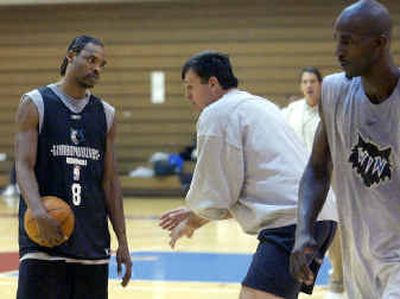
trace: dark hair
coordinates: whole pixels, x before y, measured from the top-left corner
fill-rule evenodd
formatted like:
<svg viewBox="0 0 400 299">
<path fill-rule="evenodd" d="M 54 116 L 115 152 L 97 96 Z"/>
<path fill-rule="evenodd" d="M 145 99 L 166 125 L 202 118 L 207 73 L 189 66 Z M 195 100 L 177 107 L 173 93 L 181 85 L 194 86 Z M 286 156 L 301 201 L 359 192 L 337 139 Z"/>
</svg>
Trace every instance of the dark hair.
<svg viewBox="0 0 400 299">
<path fill-rule="evenodd" d="M 319 82 L 322 82 L 323 79 L 321 74 L 318 68 L 311 66 L 307 66 L 302 69 L 300 73 L 299 80 L 301 82 L 303 74 L 306 73 L 311 73 L 315 74 Z"/>
<path fill-rule="evenodd" d="M 103 47 L 104 46 L 102 42 L 98 39 L 90 36 L 85 35 L 81 35 L 76 37 L 75 37 L 70 44 L 67 49 L 67 52 L 72 51 L 76 53 L 80 53 L 85 46 L 89 43 L 95 44 Z M 61 76 L 64 76 L 65 74 L 68 63 L 68 61 L 66 57 L 64 57 L 64 59 L 60 67 L 60 72 Z"/>
<path fill-rule="evenodd" d="M 183 81 L 186 73 L 190 70 L 193 70 L 200 78 L 202 83 L 208 83 L 209 78 L 213 76 L 217 78 L 219 82 L 223 89 L 236 88 L 238 85 L 238 79 L 234 76 L 230 61 L 228 55 L 218 52 L 210 51 L 206 51 L 197 54 L 191 57 L 183 66 L 181 76 Z"/>
</svg>

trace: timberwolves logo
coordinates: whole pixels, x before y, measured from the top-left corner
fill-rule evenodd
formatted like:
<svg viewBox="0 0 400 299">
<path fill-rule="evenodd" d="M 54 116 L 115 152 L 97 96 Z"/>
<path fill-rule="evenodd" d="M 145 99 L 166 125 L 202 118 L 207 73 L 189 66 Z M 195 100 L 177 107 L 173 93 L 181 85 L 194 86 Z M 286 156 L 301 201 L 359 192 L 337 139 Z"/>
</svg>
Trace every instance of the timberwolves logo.
<svg viewBox="0 0 400 299">
<path fill-rule="evenodd" d="M 75 129 L 71 128 L 70 133 L 71 141 L 72 141 L 74 145 L 78 145 L 82 143 L 85 139 L 84 133 L 83 129 Z"/>
<path fill-rule="evenodd" d="M 391 174 L 390 155 L 392 150 L 391 147 L 388 147 L 382 150 L 381 150 L 375 145 L 371 143 L 364 140 L 360 134 L 358 134 L 358 143 L 353 147 L 348 161 L 352 163 L 352 167 L 355 169 L 362 179 L 364 183 L 367 187 L 371 187 L 374 184 L 378 184 L 377 185 L 386 180 L 391 180 Z"/>
</svg>

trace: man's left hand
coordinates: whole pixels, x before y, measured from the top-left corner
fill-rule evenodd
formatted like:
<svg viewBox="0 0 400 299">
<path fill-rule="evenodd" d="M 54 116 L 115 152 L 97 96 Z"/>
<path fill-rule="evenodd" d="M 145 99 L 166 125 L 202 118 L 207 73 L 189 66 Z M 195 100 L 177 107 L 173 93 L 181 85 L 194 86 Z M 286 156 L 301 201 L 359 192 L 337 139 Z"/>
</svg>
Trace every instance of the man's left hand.
<svg viewBox="0 0 400 299">
<path fill-rule="evenodd" d="M 130 280 L 132 272 L 132 262 L 128 246 L 126 245 L 119 245 L 118 249 L 116 253 L 117 268 L 118 274 L 120 277 L 122 274 L 122 265 L 124 265 L 125 271 L 124 275 L 123 276 L 121 284 L 123 287 L 127 286 Z"/>
</svg>

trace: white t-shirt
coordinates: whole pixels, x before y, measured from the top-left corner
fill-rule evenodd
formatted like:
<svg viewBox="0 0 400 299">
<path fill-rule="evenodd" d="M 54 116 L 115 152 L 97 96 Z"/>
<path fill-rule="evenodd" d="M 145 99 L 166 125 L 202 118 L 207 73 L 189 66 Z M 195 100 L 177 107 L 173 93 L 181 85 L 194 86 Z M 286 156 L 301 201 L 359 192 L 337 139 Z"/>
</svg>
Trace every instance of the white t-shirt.
<svg viewBox="0 0 400 299">
<path fill-rule="evenodd" d="M 318 110 L 317 106 L 312 107 L 308 105 L 305 99 L 302 99 L 291 103 L 286 107 L 282 111 L 285 117 L 289 124 L 295 131 L 300 138 L 305 143 L 307 150 L 311 153 L 315 133 L 320 121 Z"/>
<path fill-rule="evenodd" d="M 367 98 L 360 77 L 348 80 L 343 73 L 329 75 L 324 80 L 322 88 L 322 107 L 333 165 L 332 185 L 337 195 L 339 217 L 342 229 L 344 268 L 346 289 L 349 298 L 360 299 L 400 298 L 400 132 L 400 80 L 389 98 L 379 104 L 374 104 Z"/>
<path fill-rule="evenodd" d="M 312 148 L 316 131 L 320 122 L 320 119 L 318 110 L 318 106 L 310 107 L 312 106 L 308 105 L 305 99 L 301 99 L 290 104 L 285 108 L 282 111 L 287 121 L 297 134 L 304 143 L 309 154 L 310 155 L 312 151 Z M 336 203 L 336 199 L 332 189 L 330 189 L 327 195 L 325 203 L 320 215 L 325 218 L 329 218 L 333 219 L 337 221 L 338 219 L 337 208 Z"/>
<path fill-rule="evenodd" d="M 229 213 L 237 220 L 245 232 L 252 234 L 258 233 L 261 229 L 280 227 L 296 223 L 296 214 L 299 182 L 305 166 L 307 155 L 306 151 L 300 140 L 284 119 L 280 110 L 276 105 L 265 99 L 233 88 L 218 100 L 205 108 L 200 115 L 197 125 L 198 158 L 189 192 L 186 198 L 187 204 L 197 214 L 205 218 L 213 220 L 222 219 Z"/>
</svg>

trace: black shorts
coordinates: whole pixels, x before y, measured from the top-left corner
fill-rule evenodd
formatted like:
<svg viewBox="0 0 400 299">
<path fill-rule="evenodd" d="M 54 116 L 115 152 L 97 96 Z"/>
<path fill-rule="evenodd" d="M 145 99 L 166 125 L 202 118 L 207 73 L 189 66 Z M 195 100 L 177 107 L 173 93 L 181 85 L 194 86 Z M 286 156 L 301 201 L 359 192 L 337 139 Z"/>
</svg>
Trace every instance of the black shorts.
<svg viewBox="0 0 400 299">
<path fill-rule="evenodd" d="M 271 229 L 267 229 L 260 232 L 258 238 L 260 242 L 253 258 L 247 274 L 242 283 L 243 286 L 267 292 L 288 299 L 296 298 L 300 291 L 308 294 L 312 294 L 313 286 L 308 286 L 301 284 L 290 275 L 289 268 L 289 260 L 292 249 L 294 245 L 296 225 L 291 225 L 283 227 Z M 310 267 L 316 277 L 320 266 L 326 252 L 333 238 L 336 228 L 336 222 L 332 221 L 320 221 L 315 224 L 314 231 L 314 236 L 318 244 L 318 249 L 314 260 L 311 262 Z"/>
<path fill-rule="evenodd" d="M 19 268 L 17 299 L 108 299 L 108 264 L 94 265 L 87 265 L 75 263 L 67 263 L 64 261 L 48 261 L 42 260 L 28 259 L 21 262 Z"/>
</svg>

